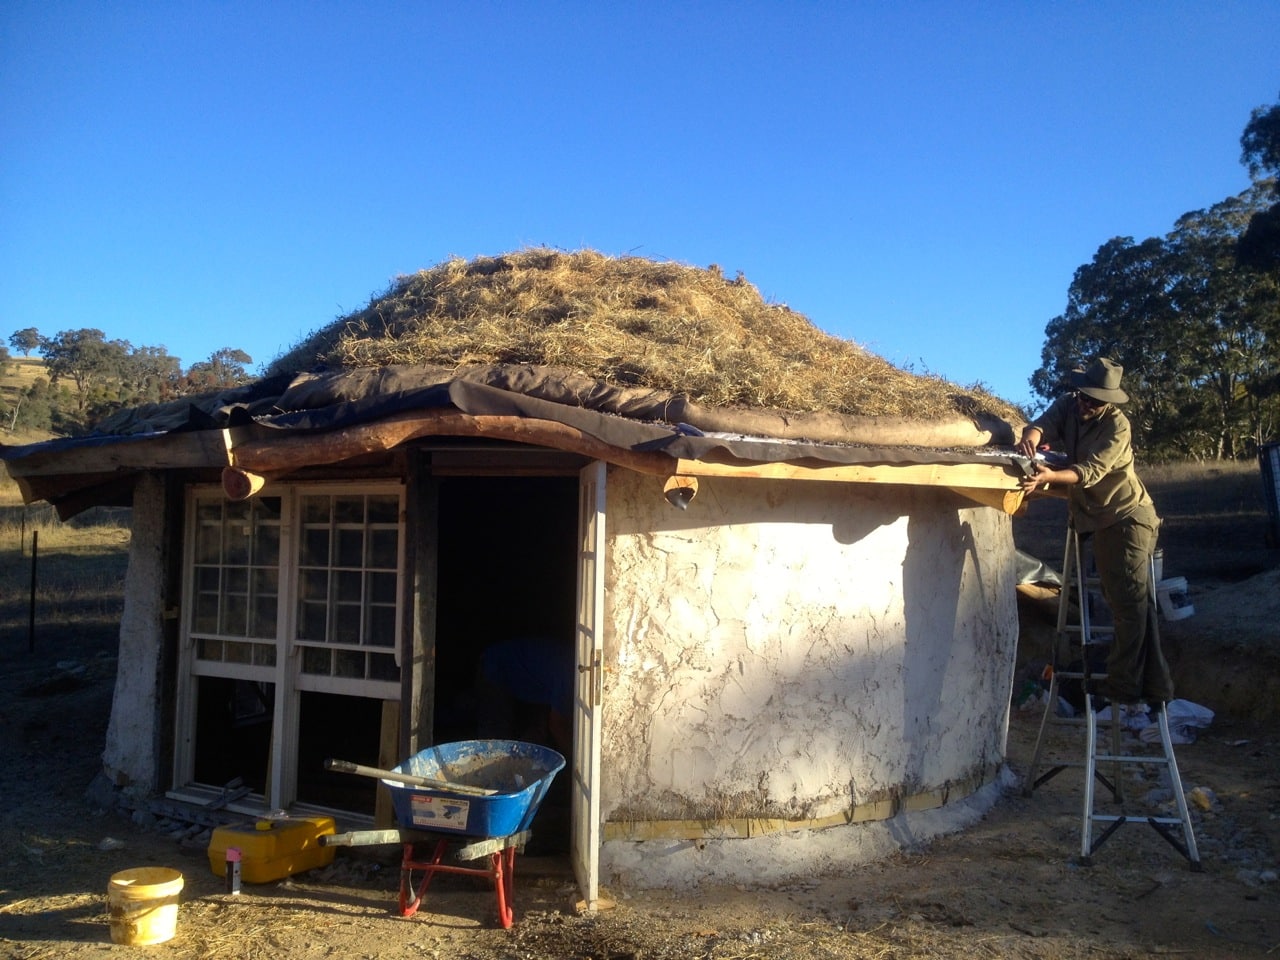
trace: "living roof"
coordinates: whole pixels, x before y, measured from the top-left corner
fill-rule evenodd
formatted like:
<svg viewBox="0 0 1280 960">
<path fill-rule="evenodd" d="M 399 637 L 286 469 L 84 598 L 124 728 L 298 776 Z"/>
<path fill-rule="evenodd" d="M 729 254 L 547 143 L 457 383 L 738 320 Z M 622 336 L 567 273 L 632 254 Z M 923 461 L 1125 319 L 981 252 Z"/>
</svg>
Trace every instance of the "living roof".
<svg viewBox="0 0 1280 960">
<path fill-rule="evenodd" d="M 437 436 L 540 446 L 665 477 L 713 475 L 945 486 L 1009 512 L 1021 505 L 1009 452 L 1018 410 L 979 387 L 963 389 L 938 377 L 904 372 L 856 344 L 821 332 L 802 314 L 765 300 L 743 277 L 726 280 L 719 271 L 638 258 L 532 249 L 496 257 L 457 260 L 400 279 L 362 310 L 336 320 L 275 361 L 262 379 L 235 389 L 119 411 L 88 435 L 24 447 L 0 446 L 0 457 L 28 500 L 48 499 L 64 517 L 95 503 L 126 502 L 139 471 L 220 468 L 229 497 L 247 496 L 271 478 L 386 454 L 403 445 Z"/>
<path fill-rule="evenodd" d="M 448 260 L 432 268 L 397 278 L 386 292 L 314 333 L 269 365 L 268 376 L 311 369 L 419 365 L 455 368 L 500 364 L 528 364 L 557 368 L 608 384 L 670 392 L 711 407 L 760 407 L 792 412 L 824 412 L 926 421 L 984 414 L 1007 420 L 1022 419 L 1018 410 L 979 386 L 962 388 L 942 378 L 902 370 L 855 343 L 820 331 L 807 317 L 782 304 L 770 303 L 741 274 L 728 280 L 717 266 L 703 268 L 633 256 L 612 257 L 590 250 L 571 252 L 535 247 L 498 256 Z"/>
</svg>

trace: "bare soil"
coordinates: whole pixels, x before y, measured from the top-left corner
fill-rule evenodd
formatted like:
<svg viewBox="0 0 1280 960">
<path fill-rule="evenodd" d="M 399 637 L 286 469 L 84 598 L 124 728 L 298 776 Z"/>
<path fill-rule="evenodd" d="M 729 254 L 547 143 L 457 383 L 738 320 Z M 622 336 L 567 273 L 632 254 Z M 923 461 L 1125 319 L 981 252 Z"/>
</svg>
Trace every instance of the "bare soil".
<svg viewBox="0 0 1280 960">
<path fill-rule="evenodd" d="M 1218 711 L 1212 726 L 1177 751 L 1183 782 L 1194 795 L 1193 816 L 1204 870 L 1197 872 L 1146 823 L 1126 824 L 1083 866 L 1078 855 L 1082 790 L 1078 773 L 1068 770 L 1028 796 L 1013 786 L 982 822 L 962 832 L 839 876 L 818 876 L 780 888 L 701 888 L 689 891 L 606 890 L 611 908 L 584 914 L 563 859 L 518 856 L 513 928 L 497 927 L 492 893 L 467 878 L 438 877 L 416 917 L 397 916 L 398 854 L 379 847 L 340 853 L 334 865 L 228 896 L 207 865 L 207 838 L 185 823 L 101 808 L 85 795 L 99 764 L 114 680 L 114 639 L 109 629 L 44 633 L 29 653 L 25 633 L 8 628 L 0 640 L 0 957 L 85 959 L 106 956 L 197 958 L 447 957 L 456 960 L 658 960 L 662 958 L 1034 958 L 1107 960 L 1159 956 L 1242 958 L 1280 957 L 1280 704 L 1265 675 L 1277 665 L 1280 558 L 1262 542 L 1260 506 L 1246 473 L 1220 485 L 1214 507 L 1193 484 L 1158 498 L 1165 518 L 1166 575 L 1187 575 L 1197 613 L 1167 630 L 1184 696 Z M 176 867 L 186 878 L 176 937 L 146 949 L 111 944 L 105 890 L 113 872 L 147 864 Z M 1062 542 L 1054 504 L 1045 502 L 1014 523 L 1019 545 L 1056 565 Z M 1015 776 L 1027 770 L 1040 712 L 1014 710 L 1008 760 Z M 1139 813 L 1163 814 L 1169 801 L 1155 776 L 1126 778 L 1126 795 Z M 1022 662 L 1033 660 L 1046 628 L 1042 609 L 1025 604 Z M 1069 757 L 1082 752 L 1078 730 L 1054 727 L 1050 749 Z"/>
</svg>

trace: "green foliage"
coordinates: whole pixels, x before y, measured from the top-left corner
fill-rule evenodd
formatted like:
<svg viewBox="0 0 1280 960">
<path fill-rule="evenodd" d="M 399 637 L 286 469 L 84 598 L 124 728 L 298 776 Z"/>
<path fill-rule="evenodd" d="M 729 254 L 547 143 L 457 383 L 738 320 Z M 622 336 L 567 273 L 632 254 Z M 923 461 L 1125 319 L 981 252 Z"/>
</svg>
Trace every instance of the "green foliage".
<svg viewBox="0 0 1280 960">
<path fill-rule="evenodd" d="M 252 362 L 252 357 L 242 350 L 226 347 L 214 352 L 207 360 L 194 363 L 187 372 L 180 390 L 182 394 L 199 393 L 235 387 L 248 382 L 252 378 L 245 367 Z"/>
<path fill-rule="evenodd" d="M 1254 110 L 1241 138 L 1242 155 L 1241 159 L 1255 180 L 1271 177 L 1273 201 L 1268 208 L 1258 211 L 1253 215 L 1237 246 L 1237 256 L 1241 264 L 1256 269 L 1280 270 L 1280 189 L 1275 178 L 1280 177 L 1280 103 L 1267 107 L 1259 107 Z"/>
<path fill-rule="evenodd" d="M 34 327 L 28 327 L 11 334 L 8 341 L 13 348 L 22 352 L 24 356 L 29 356 L 31 352 L 39 347 L 41 340 L 38 330 Z"/>
<path fill-rule="evenodd" d="M 245 368 L 253 359 L 244 351 L 226 346 L 184 372 L 179 359 L 162 346 L 134 347 L 125 340 L 108 339 L 103 331 L 93 328 L 61 331 L 54 337 L 39 337 L 38 346 L 47 375 L 25 385 L 22 381 L 6 385 L 0 399 L 0 429 L 78 435 L 120 408 L 239 386 L 252 378 Z M 35 328 L 14 333 L 11 341 L 27 344 L 26 333 L 35 334 Z"/>
<path fill-rule="evenodd" d="M 1048 323 L 1041 365 L 1030 381 L 1037 395 L 1047 400 L 1062 389 L 1068 371 L 1097 355 L 1111 356 L 1126 367 L 1125 388 L 1132 399 L 1126 410 L 1134 426 L 1135 438 L 1149 457 L 1223 458 L 1249 454 L 1280 426 L 1280 399 L 1275 388 L 1280 365 L 1280 275 L 1239 264 L 1235 247 L 1254 215 L 1270 203 L 1271 183 L 1263 182 L 1208 209 L 1185 214 L 1168 235 L 1135 243 L 1132 238 L 1114 238 L 1101 246 L 1091 263 L 1078 268 L 1069 289 L 1067 310 Z"/>
</svg>

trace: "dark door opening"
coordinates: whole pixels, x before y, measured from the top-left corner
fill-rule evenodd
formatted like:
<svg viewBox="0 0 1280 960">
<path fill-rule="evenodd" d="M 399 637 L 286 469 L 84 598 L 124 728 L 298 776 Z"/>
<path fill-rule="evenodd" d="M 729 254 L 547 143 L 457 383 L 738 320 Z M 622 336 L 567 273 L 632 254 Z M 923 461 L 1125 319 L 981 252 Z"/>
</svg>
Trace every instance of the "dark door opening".
<svg viewBox="0 0 1280 960">
<path fill-rule="evenodd" d="M 576 589 L 578 485 L 577 476 L 526 478 L 447 478 L 440 480 L 438 583 L 436 622 L 436 705 L 433 719 L 436 743 L 475 739 L 516 739 L 550 746 L 565 756 L 570 768 Z M 570 769 L 561 772 L 540 807 L 532 828 L 537 852 L 552 853 L 568 851 Z"/>
</svg>

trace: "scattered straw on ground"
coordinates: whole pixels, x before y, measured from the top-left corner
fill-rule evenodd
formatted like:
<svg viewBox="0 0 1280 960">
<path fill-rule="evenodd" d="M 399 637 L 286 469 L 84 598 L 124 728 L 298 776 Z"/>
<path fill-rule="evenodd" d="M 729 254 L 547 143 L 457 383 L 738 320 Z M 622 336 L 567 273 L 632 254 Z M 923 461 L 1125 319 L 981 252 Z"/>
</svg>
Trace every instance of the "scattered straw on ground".
<svg viewBox="0 0 1280 960">
<path fill-rule="evenodd" d="M 473 364 L 524 363 L 563 368 L 609 383 L 666 390 L 708 405 L 764 407 L 796 412 L 825 410 L 849 414 L 932 419 L 987 412 L 1006 418 L 1019 416 L 1013 407 L 979 387 L 963 389 L 941 378 L 906 372 L 852 342 L 824 333 L 803 315 L 783 305 L 767 303 L 743 276 L 726 280 L 718 267 L 702 268 L 632 256 L 611 257 L 592 251 L 564 252 L 540 248 L 473 260 L 451 259 L 431 269 L 400 278 L 365 307 L 316 332 L 271 365 L 269 375 L 304 370 L 320 364 L 347 367 L 414 364 L 460 367 Z"/>
</svg>

